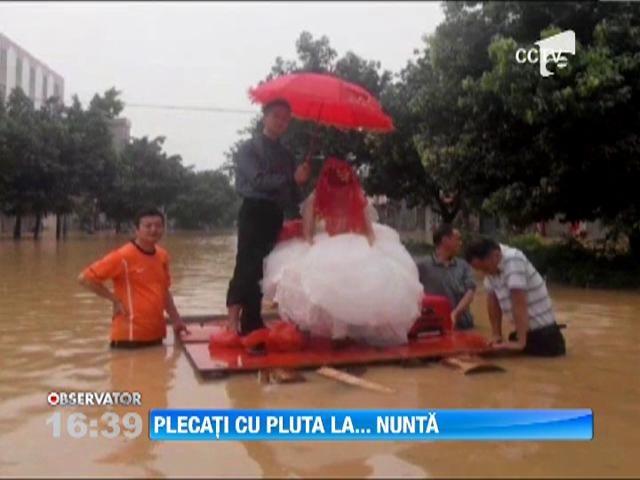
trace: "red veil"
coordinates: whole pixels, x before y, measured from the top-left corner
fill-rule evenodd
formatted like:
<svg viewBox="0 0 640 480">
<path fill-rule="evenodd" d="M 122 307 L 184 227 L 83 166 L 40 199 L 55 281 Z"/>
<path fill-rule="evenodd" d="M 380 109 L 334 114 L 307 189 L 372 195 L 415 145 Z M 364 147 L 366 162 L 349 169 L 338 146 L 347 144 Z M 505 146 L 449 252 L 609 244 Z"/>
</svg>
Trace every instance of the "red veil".
<svg viewBox="0 0 640 480">
<path fill-rule="evenodd" d="M 315 189 L 314 210 L 315 214 L 324 220 L 327 233 L 331 235 L 350 232 L 362 234 L 366 233 L 365 208 L 368 203 L 356 173 L 348 163 L 332 156 L 325 161 Z"/>
</svg>

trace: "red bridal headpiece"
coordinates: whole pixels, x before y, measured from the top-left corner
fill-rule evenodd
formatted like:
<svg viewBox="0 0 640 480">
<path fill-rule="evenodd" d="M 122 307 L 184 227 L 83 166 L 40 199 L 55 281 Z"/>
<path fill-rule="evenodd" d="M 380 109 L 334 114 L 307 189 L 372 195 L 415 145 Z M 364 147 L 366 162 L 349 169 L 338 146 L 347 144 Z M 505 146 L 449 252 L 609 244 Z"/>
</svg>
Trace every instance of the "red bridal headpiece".
<svg viewBox="0 0 640 480">
<path fill-rule="evenodd" d="M 315 189 L 314 210 L 316 215 L 322 218 L 325 222 L 327 234 L 332 235 L 349 232 L 358 233 L 366 233 L 365 210 L 367 203 L 365 195 L 355 171 L 348 163 L 332 156 L 325 161 Z"/>
</svg>

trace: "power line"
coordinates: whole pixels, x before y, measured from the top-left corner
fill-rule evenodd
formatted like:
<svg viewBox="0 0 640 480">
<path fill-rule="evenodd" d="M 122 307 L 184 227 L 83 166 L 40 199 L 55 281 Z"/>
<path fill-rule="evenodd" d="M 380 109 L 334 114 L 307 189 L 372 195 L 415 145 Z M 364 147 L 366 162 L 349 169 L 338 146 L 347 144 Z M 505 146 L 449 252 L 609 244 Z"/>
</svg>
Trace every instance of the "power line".
<svg viewBox="0 0 640 480">
<path fill-rule="evenodd" d="M 259 112 L 252 110 L 237 109 L 220 107 L 194 106 L 166 105 L 138 103 L 130 103 L 126 102 L 125 107 L 158 109 L 171 110 L 196 111 L 201 111 L 221 113 L 249 114 L 254 115 Z"/>
<path fill-rule="evenodd" d="M 123 102 L 125 107 L 157 109 L 164 110 L 199 111 L 208 112 L 222 113 L 239 114 L 254 115 L 259 112 L 253 110 L 239 109 L 221 107 L 207 106 L 195 106 L 173 105 L 152 104 L 146 103 L 135 103 Z M 53 96 L 45 98 L 41 97 L 35 97 L 31 98 L 34 103 L 39 103 L 43 104 L 49 100 L 56 97 Z"/>
</svg>

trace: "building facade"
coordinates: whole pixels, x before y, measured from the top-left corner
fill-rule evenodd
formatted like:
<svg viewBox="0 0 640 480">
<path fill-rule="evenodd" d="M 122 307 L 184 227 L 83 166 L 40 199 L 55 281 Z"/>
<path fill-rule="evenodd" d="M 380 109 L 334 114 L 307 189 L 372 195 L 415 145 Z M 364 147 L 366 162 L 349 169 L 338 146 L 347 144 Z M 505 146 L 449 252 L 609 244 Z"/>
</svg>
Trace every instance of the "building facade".
<svg viewBox="0 0 640 480">
<path fill-rule="evenodd" d="M 130 141 L 131 135 L 131 122 L 126 118 L 122 117 L 109 120 L 109 127 L 115 152 L 119 155 Z"/>
<path fill-rule="evenodd" d="M 14 88 L 20 87 L 23 91 L 34 103 L 37 109 L 47 99 L 54 97 L 64 100 L 64 78 L 45 64 L 0 32 L 0 99 L 6 100 Z"/>
</svg>

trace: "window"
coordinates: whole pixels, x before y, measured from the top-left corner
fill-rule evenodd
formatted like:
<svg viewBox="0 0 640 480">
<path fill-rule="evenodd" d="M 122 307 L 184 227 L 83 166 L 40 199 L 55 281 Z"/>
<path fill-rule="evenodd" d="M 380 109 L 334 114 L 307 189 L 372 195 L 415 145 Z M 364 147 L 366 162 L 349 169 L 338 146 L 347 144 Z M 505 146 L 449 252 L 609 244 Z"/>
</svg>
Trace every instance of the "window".
<svg viewBox="0 0 640 480">
<path fill-rule="evenodd" d="M 16 75 L 15 84 L 16 88 L 18 87 L 22 88 L 23 65 L 23 60 L 19 56 L 16 60 Z"/>
<path fill-rule="evenodd" d="M 42 94 L 42 102 L 45 102 L 48 98 L 48 74 L 45 72 L 43 75 Z"/>
<path fill-rule="evenodd" d="M 29 96 L 35 103 L 36 97 L 36 91 L 35 93 L 36 87 L 36 72 L 35 67 L 31 66 L 29 72 L 30 76 L 29 77 Z"/>
<path fill-rule="evenodd" d="M 57 82 L 55 82 L 54 85 L 54 96 L 61 100 L 61 91 L 60 84 Z"/>
<path fill-rule="evenodd" d="M 7 50 L 4 48 L 0 48 L 0 85 L 4 85 L 6 89 L 7 81 Z"/>
<path fill-rule="evenodd" d="M 6 99 L 7 81 L 7 50 L 4 48 L 0 48 L 0 101 L 4 101 Z"/>
</svg>

